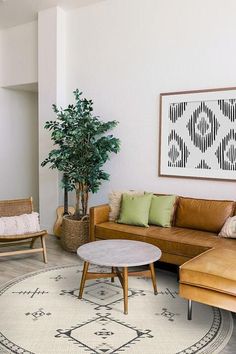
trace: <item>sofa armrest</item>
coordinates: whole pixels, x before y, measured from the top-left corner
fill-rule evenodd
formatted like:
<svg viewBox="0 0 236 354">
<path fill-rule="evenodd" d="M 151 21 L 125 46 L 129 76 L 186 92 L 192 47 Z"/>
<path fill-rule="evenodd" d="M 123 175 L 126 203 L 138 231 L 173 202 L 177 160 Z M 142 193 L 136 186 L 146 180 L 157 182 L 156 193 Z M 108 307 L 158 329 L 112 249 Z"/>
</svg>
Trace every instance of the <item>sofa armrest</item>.
<svg viewBox="0 0 236 354">
<path fill-rule="evenodd" d="M 109 211 L 110 209 L 108 204 L 105 204 L 96 206 L 90 208 L 90 220 L 89 237 L 90 241 L 95 241 L 95 225 L 96 225 L 103 222 L 109 221 Z"/>
</svg>

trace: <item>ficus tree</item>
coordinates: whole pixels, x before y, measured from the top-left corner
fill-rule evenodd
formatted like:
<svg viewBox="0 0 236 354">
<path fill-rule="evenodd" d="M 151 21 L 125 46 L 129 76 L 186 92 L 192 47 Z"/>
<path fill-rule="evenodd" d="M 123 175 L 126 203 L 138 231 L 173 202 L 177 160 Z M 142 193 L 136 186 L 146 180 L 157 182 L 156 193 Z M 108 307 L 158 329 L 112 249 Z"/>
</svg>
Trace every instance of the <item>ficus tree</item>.
<svg viewBox="0 0 236 354">
<path fill-rule="evenodd" d="M 111 153 L 118 153 L 120 146 L 120 140 L 109 133 L 118 123 L 116 120 L 104 122 L 97 117 L 93 115 L 93 101 L 82 97 L 82 93 L 77 88 L 74 92 L 75 102 L 64 109 L 60 108 L 53 104 L 53 110 L 57 116 L 55 120 L 45 122 L 45 128 L 51 132 L 51 138 L 54 144 L 54 148 L 49 153 L 47 158 L 42 162 L 42 166 L 49 165 L 50 168 L 57 169 L 63 173 L 62 184 L 64 188 L 76 191 L 76 197 L 75 218 L 80 219 L 88 213 L 88 200 L 89 192 L 94 193 L 98 191 L 102 181 L 109 180 L 109 174 L 103 170 L 103 166 L 109 158 Z"/>
</svg>

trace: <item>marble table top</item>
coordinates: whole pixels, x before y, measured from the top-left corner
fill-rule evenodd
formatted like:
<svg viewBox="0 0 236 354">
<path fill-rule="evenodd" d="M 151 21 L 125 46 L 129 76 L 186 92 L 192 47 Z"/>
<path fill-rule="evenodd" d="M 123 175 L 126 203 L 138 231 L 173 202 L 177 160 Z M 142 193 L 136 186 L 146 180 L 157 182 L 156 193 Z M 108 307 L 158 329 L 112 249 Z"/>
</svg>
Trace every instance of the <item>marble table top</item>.
<svg viewBox="0 0 236 354">
<path fill-rule="evenodd" d="M 112 240 L 104 240 L 91 242 L 83 245 L 78 248 L 77 253 L 79 257 L 83 260 L 93 264 L 104 266 L 115 267 L 128 267 L 144 265 L 152 263 L 160 259 L 161 255 L 161 250 L 157 247 L 148 243 L 137 241 L 128 240 L 120 239 L 116 239 Z"/>
</svg>

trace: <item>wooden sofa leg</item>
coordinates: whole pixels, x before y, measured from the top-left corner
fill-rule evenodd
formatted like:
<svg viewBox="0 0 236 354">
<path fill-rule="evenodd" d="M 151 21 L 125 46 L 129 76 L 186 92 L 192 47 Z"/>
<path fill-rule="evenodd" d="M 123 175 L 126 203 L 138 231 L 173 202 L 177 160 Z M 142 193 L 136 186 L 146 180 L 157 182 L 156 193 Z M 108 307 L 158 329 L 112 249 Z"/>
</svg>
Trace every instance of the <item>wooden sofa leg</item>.
<svg viewBox="0 0 236 354">
<path fill-rule="evenodd" d="M 177 282 L 179 282 L 180 278 L 180 270 L 178 265 L 176 269 L 177 269 Z"/>
<path fill-rule="evenodd" d="M 45 263 L 47 263 L 47 258 L 46 247 L 45 240 L 45 236 L 41 236 L 41 242 L 43 250 L 43 258 Z"/>
<path fill-rule="evenodd" d="M 192 300 L 188 300 L 188 320 L 192 320 Z"/>
</svg>

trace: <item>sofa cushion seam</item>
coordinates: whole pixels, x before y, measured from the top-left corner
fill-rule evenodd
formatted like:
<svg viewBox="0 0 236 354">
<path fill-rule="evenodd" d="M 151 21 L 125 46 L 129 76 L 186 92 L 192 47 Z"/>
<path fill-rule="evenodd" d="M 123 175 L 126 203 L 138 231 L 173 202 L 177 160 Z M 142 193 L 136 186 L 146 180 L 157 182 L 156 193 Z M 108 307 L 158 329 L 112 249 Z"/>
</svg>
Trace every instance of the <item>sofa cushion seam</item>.
<svg viewBox="0 0 236 354">
<path fill-rule="evenodd" d="M 228 290 L 222 290 L 217 288 L 213 288 L 211 287 L 205 286 L 198 284 L 194 284 L 186 282 L 180 282 L 182 281 L 178 282 L 182 285 L 193 286 L 191 287 L 199 288 L 207 290 L 215 291 L 219 292 L 223 294 L 227 294 L 229 295 L 236 296 L 236 295 L 232 293 L 227 291 Z"/>
</svg>

